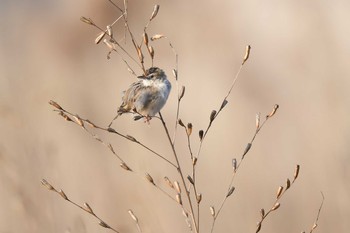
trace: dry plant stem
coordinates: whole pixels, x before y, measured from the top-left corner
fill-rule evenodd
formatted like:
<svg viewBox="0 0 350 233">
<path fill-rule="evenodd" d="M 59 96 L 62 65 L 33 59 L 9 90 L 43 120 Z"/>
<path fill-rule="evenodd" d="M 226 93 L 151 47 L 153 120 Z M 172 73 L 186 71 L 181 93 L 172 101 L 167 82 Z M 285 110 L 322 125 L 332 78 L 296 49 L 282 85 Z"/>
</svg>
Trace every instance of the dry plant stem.
<svg viewBox="0 0 350 233">
<path fill-rule="evenodd" d="M 171 42 L 169 42 L 169 46 L 170 46 L 175 56 L 176 67 L 175 70 L 176 89 L 178 94 L 177 105 L 176 116 L 174 130 L 173 140 L 172 141 L 173 145 L 175 145 L 177 130 L 179 116 L 180 108 L 180 104 L 182 97 L 180 98 L 179 88 L 178 77 L 178 55 L 176 51 Z"/>
<path fill-rule="evenodd" d="M 280 203 L 279 202 L 280 200 L 288 190 L 292 187 L 298 176 L 300 167 L 301 166 L 297 165 L 296 168 L 297 173 L 295 173 L 294 178 L 292 182 L 290 182 L 288 178 L 287 183 L 289 182 L 285 188 L 282 186 L 279 187 L 276 198 L 274 202 L 269 211 L 265 213 L 264 209 L 261 210 L 261 218 L 257 225 L 256 233 L 258 233 L 261 229 L 263 221 L 269 216 L 269 214 L 276 210 L 280 207 Z"/>
<path fill-rule="evenodd" d="M 162 116 L 161 112 L 159 112 L 160 119 L 162 123 L 163 127 L 165 131 L 169 142 L 174 156 L 176 161 L 177 166 L 177 170 L 181 178 L 182 184 L 185 190 L 185 192 L 187 199 L 189 203 L 191 216 L 193 225 L 194 225 L 195 231 L 197 233 L 199 232 L 197 224 L 195 217 L 192 203 L 189 191 L 187 189 L 185 180 L 177 154 L 174 146 L 172 143 L 171 137 L 163 117 Z"/>
<path fill-rule="evenodd" d="M 121 232 L 112 227 L 108 224 L 102 218 L 95 214 L 95 213 L 87 203 L 85 203 L 86 208 L 69 199 L 67 195 L 62 191 L 64 190 L 59 190 L 59 191 L 55 188 L 49 183 L 44 179 L 40 182 L 50 191 L 56 192 L 58 194 L 65 200 L 79 208 L 93 216 L 97 219 L 99 220 L 99 225 L 100 225 L 105 228 L 112 230 L 112 231 L 117 233 Z"/>
<path fill-rule="evenodd" d="M 124 7 L 125 11 L 124 11 L 119 7 L 111 0 L 108 0 L 111 4 L 117 8 L 122 14 L 124 19 L 125 25 L 126 28 L 130 36 L 135 49 L 137 53 L 139 53 L 139 49 L 141 50 L 136 42 L 135 38 L 129 26 L 127 16 L 127 2 L 128 1 L 124 0 Z M 144 66 L 144 62 L 143 59 L 140 58 L 140 55 L 139 57 L 139 61 L 141 65 L 142 70 L 145 75 L 146 71 L 146 70 Z M 120 46 L 119 44 L 116 45 Z M 140 66 L 139 63 L 138 65 Z"/>
<path fill-rule="evenodd" d="M 206 129 L 203 136 L 202 140 L 200 142 L 199 148 L 198 150 L 197 157 L 198 159 L 201 151 L 202 145 L 207 134 L 212 125 L 212 124 L 216 118 L 222 110 L 223 108 L 220 107 L 218 111 L 215 115 L 215 116 L 214 120 L 209 122 L 209 124 Z M 228 100 L 227 99 L 231 93 L 238 79 L 240 73 L 242 69 L 244 64 L 241 64 L 241 65 L 237 73 L 236 74 L 234 79 L 229 90 L 229 91 L 225 97 L 223 101 L 223 102 Z"/>
<path fill-rule="evenodd" d="M 211 232 L 213 232 L 216 221 L 229 196 L 226 193 L 215 215 L 214 217 L 213 215 L 213 220 L 211 228 Z M 244 154 L 241 158 L 237 165 L 236 169 L 234 169 L 229 185 L 227 190 L 230 190 L 233 186 L 233 182 L 236 175 L 244 159 L 246 154 Z M 257 135 L 263 127 L 267 121 L 267 120 L 271 118 L 270 117 L 266 118 L 259 128 L 257 128 L 250 142 L 250 145 L 252 145 Z"/>
<path fill-rule="evenodd" d="M 324 200 L 325 199 L 323 193 L 321 192 L 322 197 L 322 201 L 318 210 L 317 216 L 312 227 L 311 228 L 309 232 L 311 233 L 316 229 L 318 225 L 318 221 L 320 216 L 321 211 L 323 206 Z"/>
<path fill-rule="evenodd" d="M 112 128 L 104 128 L 97 125 L 93 123 L 87 119 L 79 118 L 83 121 L 88 124 L 93 124 L 95 129 L 96 128 L 110 133 L 118 134 L 117 135 L 126 139 L 139 145 L 149 151 L 156 156 L 167 162 L 169 164 L 175 168 L 177 168 L 177 166 L 172 162 L 166 158 L 148 147 L 139 141 L 132 137 L 131 136 L 122 134 L 118 132 Z M 57 110 L 57 111 L 61 111 L 71 116 L 76 116 L 76 114 L 74 114 L 62 108 L 61 110 Z"/>
</svg>

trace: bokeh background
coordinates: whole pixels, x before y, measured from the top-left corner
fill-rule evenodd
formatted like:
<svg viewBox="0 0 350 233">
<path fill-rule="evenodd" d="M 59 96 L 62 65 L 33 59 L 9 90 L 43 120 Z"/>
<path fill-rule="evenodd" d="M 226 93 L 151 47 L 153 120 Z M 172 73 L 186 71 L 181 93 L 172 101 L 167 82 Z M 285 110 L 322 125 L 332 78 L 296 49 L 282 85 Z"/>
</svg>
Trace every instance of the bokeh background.
<svg viewBox="0 0 350 233">
<path fill-rule="evenodd" d="M 321 202 L 321 190 L 326 197 L 316 232 L 348 232 L 350 215 L 349 155 L 350 129 L 350 78 L 349 54 L 350 50 L 350 2 L 345 0 L 281 1 L 277 0 L 215 1 L 129 1 L 129 21 L 134 34 L 139 38 L 155 4 L 161 4 L 160 12 L 149 29 L 149 34 L 164 33 L 174 45 L 179 55 L 179 84 L 187 87 L 179 115 L 185 123 L 192 122 L 194 126 L 193 143 L 194 152 L 198 149 L 197 131 L 207 126 L 211 110 L 219 107 L 240 65 L 247 43 L 252 46 L 251 57 L 244 67 L 227 106 L 215 122 L 204 144 L 198 167 L 198 187 L 203 196 L 201 212 L 201 232 L 209 232 L 211 221 L 209 205 L 218 206 L 226 192 L 232 171 L 231 159 L 240 156 L 255 130 L 255 114 L 260 111 L 263 117 L 277 102 L 281 108 L 260 133 L 239 172 L 235 183 L 236 191 L 226 204 L 216 225 L 216 232 L 254 232 L 260 208 L 268 209 L 273 203 L 277 187 L 293 176 L 295 164 L 301 164 L 300 178 L 281 201 L 281 208 L 270 216 L 264 224 L 261 232 L 298 232 L 311 229 Z M 53 99 L 69 110 L 102 125 L 107 125 L 115 113 L 120 100 L 120 94 L 134 79 L 116 53 L 110 60 L 106 59 L 107 49 L 103 44 L 95 45 L 94 40 L 99 31 L 79 21 L 80 16 L 90 17 L 98 24 L 104 27 L 118 17 L 118 12 L 106 1 L 85 1 L 1 0 L 0 8 L 0 232 L 108 232 L 97 224 L 95 219 L 44 188 L 39 182 L 44 177 L 78 203 L 88 202 L 103 219 L 123 232 L 138 232 L 126 210 L 132 209 L 139 219 L 144 232 L 188 232 L 187 227 L 179 207 L 137 175 L 125 172 L 110 152 L 78 127 L 65 121 L 54 112 L 47 102 Z M 163 176 L 178 180 L 177 174 L 165 163 L 134 144 L 114 136 L 100 133 L 103 138 L 114 145 L 115 149 L 139 174 L 150 173 L 163 188 L 173 194 L 163 183 Z M 150 125 L 132 121 L 129 116 L 122 116 L 113 126 L 122 132 L 130 134 L 171 159 L 170 149 L 159 121 L 153 119 Z M 173 133 L 176 107 L 176 85 L 170 71 L 175 67 L 175 59 L 166 39 L 153 43 L 156 53 L 155 64 L 166 70 L 174 88 L 163 113 Z M 189 156 L 184 132 L 179 130 L 176 145 L 185 169 L 189 169 Z M 123 38 L 123 24 L 114 28 L 118 38 Z M 129 41 L 125 46 L 134 54 Z"/>
</svg>

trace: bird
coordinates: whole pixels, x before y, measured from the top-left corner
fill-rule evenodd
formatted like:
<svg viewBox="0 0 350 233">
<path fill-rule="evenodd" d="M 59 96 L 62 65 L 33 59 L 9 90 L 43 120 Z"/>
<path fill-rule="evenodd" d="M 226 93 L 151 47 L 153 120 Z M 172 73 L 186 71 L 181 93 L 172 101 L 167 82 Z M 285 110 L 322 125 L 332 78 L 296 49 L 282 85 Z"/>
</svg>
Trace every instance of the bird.
<svg viewBox="0 0 350 233">
<path fill-rule="evenodd" d="M 108 127 L 110 127 L 117 118 L 121 115 L 125 113 L 134 113 L 139 115 L 134 117 L 134 120 L 138 120 L 145 117 L 145 122 L 149 123 L 149 122 L 155 115 L 159 113 L 166 103 L 171 90 L 171 84 L 163 70 L 157 67 L 152 67 L 146 70 L 145 74 L 137 77 L 139 80 L 131 84 L 128 89 L 123 92 L 122 103 L 118 109 L 116 117 L 112 120 Z"/>
</svg>

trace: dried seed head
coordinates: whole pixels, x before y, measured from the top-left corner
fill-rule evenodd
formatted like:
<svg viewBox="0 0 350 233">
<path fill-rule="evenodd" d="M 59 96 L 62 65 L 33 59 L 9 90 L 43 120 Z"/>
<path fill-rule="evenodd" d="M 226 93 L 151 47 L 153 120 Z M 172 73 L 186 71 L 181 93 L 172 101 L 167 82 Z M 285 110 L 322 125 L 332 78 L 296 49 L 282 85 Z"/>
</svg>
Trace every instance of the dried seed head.
<svg viewBox="0 0 350 233">
<path fill-rule="evenodd" d="M 182 213 L 187 219 L 188 217 L 189 216 L 187 212 L 183 209 Z"/>
<path fill-rule="evenodd" d="M 190 175 L 188 175 L 187 178 L 192 185 L 194 185 L 194 181 Z"/>
<path fill-rule="evenodd" d="M 77 115 L 73 115 L 73 119 L 74 118 L 76 123 L 82 127 L 84 128 L 84 123 L 82 119 Z"/>
<path fill-rule="evenodd" d="M 111 25 L 107 25 L 106 29 L 107 27 L 107 32 L 110 37 L 113 37 L 113 31 Z"/>
<path fill-rule="evenodd" d="M 204 132 L 205 131 L 201 130 L 199 132 L 199 136 L 201 142 L 203 140 Z"/>
<path fill-rule="evenodd" d="M 236 172 L 237 166 L 237 161 L 235 157 L 233 160 L 232 158 L 232 165 L 234 172 Z"/>
<path fill-rule="evenodd" d="M 154 58 L 154 48 L 152 46 L 148 46 L 148 50 L 150 55 L 153 60 Z"/>
<path fill-rule="evenodd" d="M 178 193 L 180 194 L 181 192 L 181 188 L 178 181 L 174 181 L 174 185 L 175 189 L 177 192 Z"/>
<path fill-rule="evenodd" d="M 228 101 L 225 99 L 224 99 L 221 105 L 220 110 L 221 110 L 227 105 Z"/>
<path fill-rule="evenodd" d="M 262 219 L 265 215 L 265 210 L 263 208 L 260 210 L 261 217 Z"/>
<path fill-rule="evenodd" d="M 180 92 L 178 100 L 180 101 L 183 97 L 185 93 L 185 86 L 182 86 Z"/>
<path fill-rule="evenodd" d="M 201 201 L 202 199 L 202 195 L 200 192 L 196 197 L 196 198 L 198 205 Z"/>
<path fill-rule="evenodd" d="M 258 222 L 256 232 L 257 233 L 261 230 L 261 222 Z"/>
<path fill-rule="evenodd" d="M 143 34 L 143 40 L 144 44 L 148 46 L 149 38 L 148 39 L 148 35 L 145 31 Z"/>
<path fill-rule="evenodd" d="M 43 186 L 44 186 L 49 190 L 55 190 L 53 186 L 47 181 L 44 179 L 42 179 L 41 182 Z"/>
<path fill-rule="evenodd" d="M 103 221 L 101 221 L 100 220 L 99 225 L 105 228 L 110 228 L 110 226 Z"/>
<path fill-rule="evenodd" d="M 242 156 L 242 160 L 247 153 L 248 153 L 251 148 L 252 144 L 250 143 L 248 143 L 246 147 Z"/>
<path fill-rule="evenodd" d="M 173 75 L 177 81 L 178 75 L 178 73 L 176 69 L 173 69 L 172 71 Z"/>
<path fill-rule="evenodd" d="M 187 126 L 187 130 L 186 131 L 188 136 L 190 136 L 192 133 L 192 128 L 193 128 L 191 123 L 188 123 Z"/>
<path fill-rule="evenodd" d="M 216 110 L 212 110 L 211 114 L 210 115 L 210 122 L 211 122 L 215 119 L 217 111 Z"/>
<path fill-rule="evenodd" d="M 154 181 L 150 174 L 146 173 L 145 176 L 148 181 L 154 185 L 155 185 Z"/>
<path fill-rule="evenodd" d="M 62 189 L 61 188 L 58 192 L 61 196 L 63 199 L 68 200 L 68 198 Z"/>
<path fill-rule="evenodd" d="M 164 179 L 167 184 L 170 188 L 174 188 L 173 184 L 172 183 L 169 178 L 165 176 Z"/>
<path fill-rule="evenodd" d="M 117 133 L 113 128 L 109 127 L 108 127 L 107 131 L 111 133 Z"/>
<path fill-rule="evenodd" d="M 194 167 L 195 166 L 197 162 L 198 158 L 197 160 L 197 157 L 193 157 L 192 159 L 192 163 Z"/>
<path fill-rule="evenodd" d="M 160 5 L 155 5 L 151 16 L 150 19 L 150 21 L 154 19 L 157 15 L 159 11 Z"/>
<path fill-rule="evenodd" d="M 266 116 L 266 118 L 273 117 L 271 116 L 275 115 L 276 112 L 279 107 L 279 105 L 277 104 L 275 104 L 272 110 L 269 115 Z"/>
<path fill-rule="evenodd" d="M 83 15 L 80 19 L 81 21 L 85 23 L 90 25 L 94 25 L 93 21 L 89 18 L 83 17 Z"/>
<path fill-rule="evenodd" d="M 113 50 L 114 49 L 113 45 L 108 42 L 107 39 L 104 39 L 103 42 L 110 50 Z"/>
<path fill-rule="evenodd" d="M 180 126 L 185 127 L 185 126 L 181 119 L 179 119 L 178 122 Z"/>
<path fill-rule="evenodd" d="M 260 113 L 257 113 L 256 116 L 256 130 L 258 130 L 260 126 Z"/>
<path fill-rule="evenodd" d="M 64 113 L 62 112 L 64 111 L 60 111 L 59 114 L 61 116 L 67 121 L 73 121 L 69 116 Z"/>
<path fill-rule="evenodd" d="M 140 47 L 137 47 L 137 51 L 140 62 L 143 63 L 144 59 L 144 56 Z"/>
<path fill-rule="evenodd" d="M 126 135 L 127 139 L 128 139 L 133 142 L 137 142 L 137 141 L 134 137 L 130 135 Z"/>
<path fill-rule="evenodd" d="M 213 217 L 215 217 L 215 208 L 212 206 L 210 206 L 210 212 Z"/>
<path fill-rule="evenodd" d="M 248 45 L 246 47 L 246 52 L 243 60 L 242 65 L 248 60 L 250 53 L 251 47 L 252 46 Z"/>
<path fill-rule="evenodd" d="M 132 219 L 137 223 L 138 221 L 137 217 L 136 217 L 131 209 L 129 209 L 128 212 Z"/>
<path fill-rule="evenodd" d="M 281 195 L 283 190 L 283 186 L 279 186 L 279 187 L 276 193 L 276 198 L 278 199 Z"/>
<path fill-rule="evenodd" d="M 157 39 L 165 38 L 165 36 L 161 34 L 155 34 L 157 35 L 153 35 L 151 38 L 152 41 L 159 40 Z"/>
<path fill-rule="evenodd" d="M 296 180 L 299 174 L 300 169 L 300 165 L 296 165 L 296 168 L 295 169 L 293 182 Z"/>
<path fill-rule="evenodd" d="M 314 224 L 312 227 L 312 231 L 313 230 L 316 228 L 317 228 L 318 225 L 315 223 Z"/>
<path fill-rule="evenodd" d="M 179 193 L 176 195 L 176 201 L 181 205 L 182 205 L 182 201 L 181 196 Z"/>
<path fill-rule="evenodd" d="M 280 203 L 276 203 L 272 208 L 271 210 L 273 211 L 278 209 L 280 207 Z"/>
<path fill-rule="evenodd" d="M 64 110 L 63 109 L 59 104 L 52 100 L 51 101 L 50 99 L 49 104 L 56 108 L 60 110 Z"/>
<path fill-rule="evenodd" d="M 89 204 L 85 202 L 84 205 L 85 208 L 84 209 L 91 214 L 95 214 L 94 213 L 92 209 Z"/>
<path fill-rule="evenodd" d="M 236 188 L 232 186 L 229 190 L 226 196 L 227 197 L 231 196 L 235 189 Z"/>
<path fill-rule="evenodd" d="M 126 165 L 127 164 L 123 162 L 120 164 L 120 168 L 121 166 L 124 170 L 129 171 L 133 171 Z"/>
<path fill-rule="evenodd" d="M 287 178 L 286 185 L 286 190 L 290 188 L 291 184 L 290 180 L 288 179 Z"/>
</svg>

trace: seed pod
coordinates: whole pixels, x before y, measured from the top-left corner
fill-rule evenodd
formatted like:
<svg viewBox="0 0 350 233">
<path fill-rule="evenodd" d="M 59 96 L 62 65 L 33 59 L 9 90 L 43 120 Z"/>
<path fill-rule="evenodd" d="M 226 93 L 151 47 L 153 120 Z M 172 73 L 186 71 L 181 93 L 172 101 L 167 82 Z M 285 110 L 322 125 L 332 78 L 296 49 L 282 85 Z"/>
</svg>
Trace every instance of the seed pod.
<svg viewBox="0 0 350 233">
<path fill-rule="evenodd" d="M 166 37 L 164 35 L 160 34 L 155 34 L 157 35 L 153 35 L 151 38 L 152 42 L 153 41 Z"/>
<path fill-rule="evenodd" d="M 185 93 L 185 86 L 182 86 L 180 92 L 178 100 L 180 101 L 183 97 Z"/>
<path fill-rule="evenodd" d="M 107 25 L 107 32 L 110 37 L 113 37 L 113 31 L 111 25 Z"/>
<path fill-rule="evenodd" d="M 256 232 L 257 233 L 261 230 L 261 222 L 258 222 Z"/>
<path fill-rule="evenodd" d="M 274 208 L 273 206 L 271 210 L 273 211 L 276 210 L 280 207 L 280 203 L 277 203 L 274 205 Z"/>
<path fill-rule="evenodd" d="M 180 194 L 181 193 L 181 189 L 178 181 L 174 181 L 174 185 L 175 189 L 177 192 L 178 193 Z"/>
<path fill-rule="evenodd" d="M 131 140 L 129 141 L 137 142 L 137 141 L 134 137 L 130 135 L 126 135 L 127 139 Z"/>
<path fill-rule="evenodd" d="M 225 99 L 224 99 L 221 105 L 220 110 L 221 110 L 227 105 L 228 101 Z"/>
<path fill-rule="evenodd" d="M 196 197 L 196 198 L 198 205 L 201 201 L 202 199 L 202 195 L 200 192 Z"/>
<path fill-rule="evenodd" d="M 84 209 L 91 214 L 95 214 L 94 213 L 92 209 L 89 204 L 85 202 L 84 205 L 85 208 Z"/>
<path fill-rule="evenodd" d="M 260 210 L 261 217 L 262 219 L 265 215 L 265 210 L 263 208 Z"/>
<path fill-rule="evenodd" d="M 181 205 L 182 205 L 182 201 L 181 196 L 179 193 L 176 195 L 176 201 Z"/>
<path fill-rule="evenodd" d="M 276 112 L 279 107 L 279 105 L 277 104 L 275 104 L 272 110 L 269 115 L 266 116 L 266 118 L 272 117 Z"/>
<path fill-rule="evenodd" d="M 288 179 L 287 178 L 286 185 L 286 190 L 290 188 L 291 184 L 290 180 Z"/>
<path fill-rule="evenodd" d="M 210 206 L 210 212 L 213 217 L 215 217 L 215 208 L 212 206 Z"/>
<path fill-rule="evenodd" d="M 154 48 L 152 46 L 148 46 L 148 50 L 150 55 L 153 60 L 154 58 Z"/>
<path fill-rule="evenodd" d="M 165 176 L 164 179 L 167 184 L 170 188 L 174 188 L 173 184 L 172 183 L 169 178 Z"/>
<path fill-rule="evenodd" d="M 43 186 L 44 186 L 49 190 L 55 190 L 53 186 L 47 181 L 44 179 L 42 179 L 41 182 Z"/>
<path fill-rule="evenodd" d="M 188 175 L 187 178 L 192 185 L 194 185 L 194 181 L 190 175 Z"/>
<path fill-rule="evenodd" d="M 260 113 L 257 113 L 256 116 L 256 130 L 258 130 L 260 126 Z"/>
<path fill-rule="evenodd" d="M 104 39 L 103 42 L 110 50 L 113 50 L 114 49 L 113 45 L 108 42 L 107 39 Z"/>
<path fill-rule="evenodd" d="M 55 101 L 51 100 L 50 99 L 49 104 L 56 108 L 60 110 L 64 110 L 63 109 L 59 104 L 58 105 Z"/>
<path fill-rule="evenodd" d="M 248 60 L 250 53 L 251 47 L 252 46 L 248 45 L 246 47 L 246 52 L 243 60 L 242 65 Z"/>
<path fill-rule="evenodd" d="M 143 34 L 143 40 L 144 44 L 148 46 L 149 38 L 148 39 L 148 35 L 145 31 Z"/>
<path fill-rule="evenodd" d="M 294 178 L 293 182 L 296 180 L 299 174 L 300 169 L 300 165 L 296 165 L 296 166 L 294 174 Z"/>
<path fill-rule="evenodd" d="M 242 160 L 244 157 L 248 152 L 251 148 L 252 144 L 250 143 L 248 143 L 246 147 L 242 156 Z"/>
<path fill-rule="evenodd" d="M 229 190 L 226 196 L 227 197 L 231 196 L 235 189 L 236 188 L 232 186 Z"/>
<path fill-rule="evenodd" d="M 187 124 L 187 128 L 186 132 L 189 137 L 192 133 L 192 124 L 190 123 Z"/>
<path fill-rule="evenodd" d="M 120 167 L 121 167 L 127 171 L 132 171 L 123 161 L 120 165 Z"/>
<path fill-rule="evenodd" d="M 137 223 L 138 221 L 137 217 L 136 217 L 131 209 L 129 210 L 128 211 L 128 212 L 132 219 Z"/>
<path fill-rule="evenodd" d="M 279 187 L 276 194 L 276 198 L 278 199 L 281 195 L 283 190 L 283 186 L 279 186 Z"/>
<path fill-rule="evenodd" d="M 178 73 L 176 69 L 175 69 L 172 70 L 173 75 L 177 81 Z"/>
<path fill-rule="evenodd" d="M 193 157 L 192 159 L 192 163 L 194 167 L 195 166 L 197 162 L 198 158 L 197 160 L 197 157 Z"/>
<path fill-rule="evenodd" d="M 205 131 L 201 130 L 199 132 L 199 136 L 201 142 L 203 140 L 204 132 Z"/>
<path fill-rule="evenodd" d="M 178 122 L 180 126 L 185 127 L 185 126 L 181 119 L 179 119 Z"/>
<path fill-rule="evenodd" d="M 160 5 L 155 5 L 151 16 L 150 19 L 150 21 L 154 19 L 157 15 L 160 7 Z"/>
<path fill-rule="evenodd" d="M 61 188 L 58 192 L 61 196 L 63 199 L 68 200 L 68 198 L 62 189 Z"/>
<path fill-rule="evenodd" d="M 81 118 L 77 115 L 73 115 L 73 117 L 78 125 L 79 125 L 84 128 L 84 123 Z"/>
<path fill-rule="evenodd" d="M 212 110 L 211 114 L 210 115 L 210 122 L 211 122 L 215 119 L 217 111 L 216 110 Z"/>
<path fill-rule="evenodd" d="M 235 157 L 233 160 L 232 158 L 232 165 L 234 172 L 236 172 L 237 166 L 237 161 Z"/>
<path fill-rule="evenodd" d="M 83 15 L 80 19 L 81 21 L 85 23 L 90 25 L 94 25 L 93 21 L 89 18 L 83 17 Z"/>
<path fill-rule="evenodd" d="M 155 185 L 153 178 L 151 177 L 152 176 L 147 173 L 145 175 L 145 176 L 148 181 L 154 185 Z"/>
<path fill-rule="evenodd" d="M 99 225 L 105 228 L 110 228 L 110 226 L 103 221 L 101 221 L 100 220 Z"/>
</svg>

